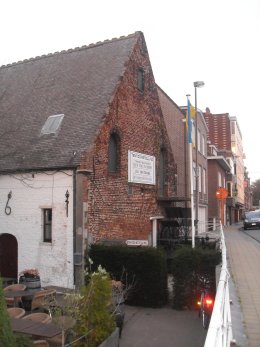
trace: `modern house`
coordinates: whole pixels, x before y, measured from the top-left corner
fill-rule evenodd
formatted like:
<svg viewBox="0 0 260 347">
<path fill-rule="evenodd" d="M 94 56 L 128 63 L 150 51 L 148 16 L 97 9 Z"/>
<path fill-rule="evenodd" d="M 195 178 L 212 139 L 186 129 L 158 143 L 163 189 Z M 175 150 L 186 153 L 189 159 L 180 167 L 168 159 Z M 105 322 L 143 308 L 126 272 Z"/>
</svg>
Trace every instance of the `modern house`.
<svg viewBox="0 0 260 347">
<path fill-rule="evenodd" d="M 222 224 L 226 225 L 230 223 L 230 214 L 227 205 L 227 199 L 220 195 L 221 189 L 223 189 L 229 194 L 228 190 L 226 189 L 227 185 L 227 178 L 231 173 L 231 168 L 229 164 L 225 158 L 221 153 L 218 153 L 217 148 L 213 145 L 208 145 L 208 173 L 210 178 L 208 181 L 208 198 L 209 202 L 208 207 L 208 214 L 209 220 L 213 221 L 215 219 L 221 220 Z"/>
<path fill-rule="evenodd" d="M 236 117 L 230 117 L 229 113 L 217 114 L 212 114 L 208 107 L 204 114 L 205 120 L 209 129 L 208 139 L 212 145 L 215 145 L 218 151 L 222 153 L 231 167 L 231 173 L 227 178 L 226 183 L 229 194 L 227 201 L 227 207 L 229 211 L 229 222 L 231 223 L 239 221 L 241 219 L 244 208 L 244 200 L 245 196 L 244 191 L 244 163 L 243 161 L 244 157 L 242 141 L 242 136 Z"/>
<path fill-rule="evenodd" d="M 56 285 L 72 288 L 81 284 L 85 249 L 92 243 L 100 241 L 105 242 L 156 245 L 157 220 L 166 215 L 164 201 L 186 194 L 178 189 L 178 183 L 184 190 L 182 169 L 178 171 L 165 124 L 144 37 L 141 31 L 131 35 L 61 52 L 38 57 L 0 67 L 0 117 L 1 121 L 0 152 L 0 272 L 2 276 L 15 277 L 25 268 L 39 268 L 42 285 Z"/>
</svg>

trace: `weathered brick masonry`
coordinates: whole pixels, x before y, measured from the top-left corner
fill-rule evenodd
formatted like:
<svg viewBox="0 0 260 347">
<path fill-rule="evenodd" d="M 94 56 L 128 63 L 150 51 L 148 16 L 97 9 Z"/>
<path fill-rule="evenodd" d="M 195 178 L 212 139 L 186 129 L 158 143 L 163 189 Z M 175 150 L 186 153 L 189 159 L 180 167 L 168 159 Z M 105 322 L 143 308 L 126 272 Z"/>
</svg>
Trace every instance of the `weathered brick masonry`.
<svg viewBox="0 0 260 347">
<path fill-rule="evenodd" d="M 84 190 L 84 200 L 88 202 L 88 221 L 85 227 L 95 240 L 108 239 L 116 240 L 121 239 L 147 239 L 151 231 L 151 224 L 150 217 L 164 213 L 157 204 L 157 186 L 149 185 L 128 183 L 128 150 L 139 152 L 156 157 L 156 179 L 158 183 L 159 156 L 161 148 L 165 148 L 166 156 L 166 185 L 165 195 L 174 195 L 174 170 L 175 164 L 171 152 L 162 116 L 156 87 L 148 55 L 141 35 L 132 53 L 118 84 L 117 88 L 111 101 L 93 148 L 84 158 L 82 165 L 93 170 L 91 176 L 85 179 Z M 108 173 L 108 145 L 110 134 L 114 131 L 120 136 L 120 166 L 118 172 L 114 174 Z M 143 93 L 137 89 L 137 70 L 141 67 L 145 73 L 145 84 Z"/>
</svg>

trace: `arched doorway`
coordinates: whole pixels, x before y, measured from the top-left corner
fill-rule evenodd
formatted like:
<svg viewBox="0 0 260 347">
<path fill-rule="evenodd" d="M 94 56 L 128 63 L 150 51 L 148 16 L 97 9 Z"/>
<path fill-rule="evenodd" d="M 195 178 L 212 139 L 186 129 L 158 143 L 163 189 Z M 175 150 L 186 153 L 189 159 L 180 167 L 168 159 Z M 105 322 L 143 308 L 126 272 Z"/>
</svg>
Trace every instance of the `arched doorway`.
<svg viewBox="0 0 260 347">
<path fill-rule="evenodd" d="M 0 273 L 2 277 L 18 278 L 18 245 L 17 240 L 13 235 L 5 233 L 6 234 L 0 234 Z"/>
</svg>

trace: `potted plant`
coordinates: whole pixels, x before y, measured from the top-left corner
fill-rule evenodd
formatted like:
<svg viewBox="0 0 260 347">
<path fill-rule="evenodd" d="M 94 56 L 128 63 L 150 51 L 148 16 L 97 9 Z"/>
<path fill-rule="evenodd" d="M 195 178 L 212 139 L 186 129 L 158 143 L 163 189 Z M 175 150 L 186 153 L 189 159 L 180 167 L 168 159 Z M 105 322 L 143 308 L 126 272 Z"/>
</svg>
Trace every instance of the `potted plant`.
<svg viewBox="0 0 260 347">
<path fill-rule="evenodd" d="M 40 277 L 38 269 L 34 268 L 28 268 L 26 269 L 25 269 L 19 273 L 19 283 L 24 283 L 28 289 L 37 289 L 41 287 Z"/>
<path fill-rule="evenodd" d="M 26 269 L 25 269 L 19 273 L 19 283 L 25 284 L 26 285 L 26 289 L 31 290 L 39 290 L 40 287 L 41 289 L 41 284 L 40 277 L 38 269 L 34 268 L 28 268 Z M 34 296 L 29 296 L 25 297 L 22 297 L 23 307 L 27 310 L 31 310 L 31 305 L 33 297 Z"/>
</svg>

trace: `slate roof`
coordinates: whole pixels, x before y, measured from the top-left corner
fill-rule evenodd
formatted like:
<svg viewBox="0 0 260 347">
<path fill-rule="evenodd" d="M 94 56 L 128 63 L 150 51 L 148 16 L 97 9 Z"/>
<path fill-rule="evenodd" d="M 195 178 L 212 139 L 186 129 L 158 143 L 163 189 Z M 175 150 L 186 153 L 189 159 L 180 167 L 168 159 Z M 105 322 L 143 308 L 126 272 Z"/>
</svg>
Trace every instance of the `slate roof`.
<svg viewBox="0 0 260 347">
<path fill-rule="evenodd" d="M 36 169 L 61 168 L 73 168 L 79 164 L 81 153 L 92 144 L 106 111 L 109 102 L 113 96 L 120 78 L 124 72 L 126 63 L 141 33 L 137 32 L 131 35 L 78 48 L 47 55 L 0 67 L 0 172 Z M 40 135 L 42 127 L 49 115 L 65 114 L 58 134 Z"/>
</svg>

